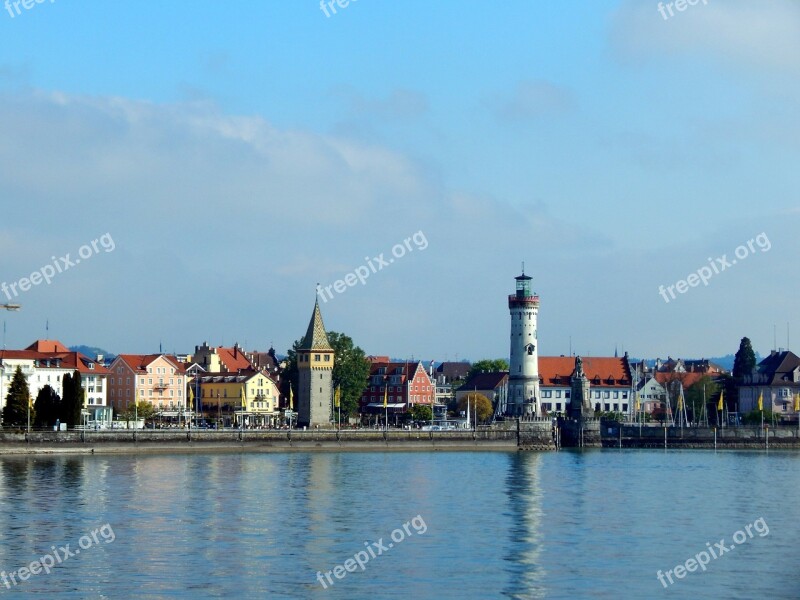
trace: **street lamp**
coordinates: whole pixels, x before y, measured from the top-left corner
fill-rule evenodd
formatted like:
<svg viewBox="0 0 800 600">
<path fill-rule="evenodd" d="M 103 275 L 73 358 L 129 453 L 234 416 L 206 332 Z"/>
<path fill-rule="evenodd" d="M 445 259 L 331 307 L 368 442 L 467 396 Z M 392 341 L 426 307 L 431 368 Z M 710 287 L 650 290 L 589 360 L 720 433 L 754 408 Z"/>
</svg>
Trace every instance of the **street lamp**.
<svg viewBox="0 0 800 600">
<path fill-rule="evenodd" d="M 21 307 L 21 305 L 17 304 L 0 304 L 0 309 L 4 309 L 10 311 L 18 311 Z"/>
</svg>

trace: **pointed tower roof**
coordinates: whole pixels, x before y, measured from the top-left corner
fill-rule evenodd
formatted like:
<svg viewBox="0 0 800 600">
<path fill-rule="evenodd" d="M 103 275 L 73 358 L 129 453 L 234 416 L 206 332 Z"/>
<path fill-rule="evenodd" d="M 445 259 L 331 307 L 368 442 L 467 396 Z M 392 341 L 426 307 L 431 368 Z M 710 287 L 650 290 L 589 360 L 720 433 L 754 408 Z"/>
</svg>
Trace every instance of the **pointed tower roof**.
<svg viewBox="0 0 800 600">
<path fill-rule="evenodd" d="M 307 332 L 298 350 L 332 350 L 324 326 L 319 306 L 318 299 L 315 303 L 314 311 L 308 327 Z"/>
</svg>

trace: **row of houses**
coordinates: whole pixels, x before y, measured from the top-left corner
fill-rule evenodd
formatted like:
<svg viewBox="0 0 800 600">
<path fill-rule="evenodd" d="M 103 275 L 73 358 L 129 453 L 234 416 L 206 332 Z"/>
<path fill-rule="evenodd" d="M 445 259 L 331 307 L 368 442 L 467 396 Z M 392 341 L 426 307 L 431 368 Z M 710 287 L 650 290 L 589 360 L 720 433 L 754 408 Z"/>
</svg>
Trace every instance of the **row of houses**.
<svg viewBox="0 0 800 600">
<path fill-rule="evenodd" d="M 85 414 L 88 422 L 111 423 L 113 416 L 129 409 L 137 401 L 149 401 L 162 417 L 180 419 L 198 412 L 251 426 L 277 426 L 290 402 L 287 390 L 281 391 L 281 372 L 285 366 L 273 352 L 246 352 L 237 344 L 231 347 L 196 346 L 193 354 L 177 356 L 166 354 L 119 354 L 108 365 L 102 356 L 90 358 L 54 340 L 38 340 L 23 350 L 0 350 L 0 405 L 4 405 L 8 387 L 18 367 L 26 377 L 33 399 L 46 384 L 63 396 L 63 375 L 79 371 L 85 395 Z M 369 356 L 370 373 L 360 400 L 361 413 L 375 413 L 387 409 L 402 413 L 416 405 L 440 406 L 471 393 L 481 393 L 491 400 L 497 414 L 505 413 L 508 389 L 508 372 L 478 373 L 467 379 L 469 363 L 430 363 L 427 368 L 419 361 L 394 362 L 387 356 Z M 627 355 L 620 357 L 583 357 L 582 367 L 589 384 L 589 397 L 595 410 L 632 415 L 637 396 L 642 410 L 653 414 L 664 407 L 671 384 L 680 383 L 686 390 L 707 376 L 713 379 L 727 374 L 723 368 L 708 361 L 660 360 L 652 364 L 630 361 Z M 774 351 L 740 382 L 737 411 L 744 413 L 757 409 L 759 397 L 764 407 L 787 416 L 797 413 L 794 400 L 800 393 L 800 357 L 789 351 Z M 567 413 L 576 367 L 575 356 L 538 357 L 542 414 Z"/>
<path fill-rule="evenodd" d="M 87 424 L 110 424 L 114 414 L 125 412 L 137 402 L 145 401 L 151 403 L 160 416 L 168 419 L 192 416 L 195 412 L 224 415 L 227 421 L 234 420 L 251 426 L 274 426 L 280 415 L 280 394 L 278 388 L 280 366 L 273 350 L 267 353 L 246 353 L 237 345 L 231 348 L 198 346 L 194 355 L 175 356 L 167 354 L 119 354 L 107 365 L 102 356 L 91 358 L 70 350 L 57 340 L 38 340 L 23 350 L 0 350 L 0 403 L 4 405 L 8 387 L 18 367 L 25 376 L 33 399 L 46 384 L 63 396 L 63 375 L 76 371 L 80 372 L 84 393 L 84 413 Z"/>
</svg>

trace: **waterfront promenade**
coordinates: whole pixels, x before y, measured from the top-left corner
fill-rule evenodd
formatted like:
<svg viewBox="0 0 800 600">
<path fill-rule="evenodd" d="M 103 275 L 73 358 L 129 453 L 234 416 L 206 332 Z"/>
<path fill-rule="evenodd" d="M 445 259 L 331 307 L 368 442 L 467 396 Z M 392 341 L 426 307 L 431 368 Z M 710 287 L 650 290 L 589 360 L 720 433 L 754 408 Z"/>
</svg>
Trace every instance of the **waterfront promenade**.
<svg viewBox="0 0 800 600">
<path fill-rule="evenodd" d="M 474 430 L 431 431 L 395 429 L 257 430 L 156 429 L 132 430 L 0 432 L 0 455 L 22 454 L 89 453 L 154 453 L 212 451 L 228 452 L 347 451 L 511 451 L 521 450 L 550 451 L 567 446 L 563 433 L 554 431 L 550 419 L 537 419 L 531 421 L 507 422 L 500 426 L 478 428 Z M 591 443 L 583 443 L 584 448 L 748 449 L 800 449 L 800 434 L 796 428 L 781 427 L 772 429 L 753 427 L 727 428 L 716 431 L 712 428 L 643 426 L 608 423 L 599 424 L 595 420 L 594 431 L 600 434 L 591 437 Z"/>
</svg>

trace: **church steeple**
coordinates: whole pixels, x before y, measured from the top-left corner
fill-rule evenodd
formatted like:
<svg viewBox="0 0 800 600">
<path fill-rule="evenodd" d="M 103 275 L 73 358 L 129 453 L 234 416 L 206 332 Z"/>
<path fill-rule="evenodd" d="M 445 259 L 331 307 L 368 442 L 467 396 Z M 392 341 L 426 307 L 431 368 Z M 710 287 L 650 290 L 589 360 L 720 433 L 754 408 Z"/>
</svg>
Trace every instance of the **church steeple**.
<svg viewBox="0 0 800 600">
<path fill-rule="evenodd" d="M 305 335 L 298 350 L 332 350 L 327 335 L 324 325 L 318 300 L 315 303 L 314 310 Z"/>
</svg>

